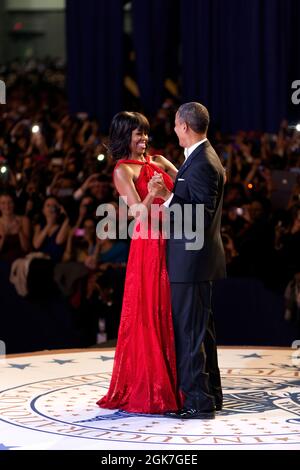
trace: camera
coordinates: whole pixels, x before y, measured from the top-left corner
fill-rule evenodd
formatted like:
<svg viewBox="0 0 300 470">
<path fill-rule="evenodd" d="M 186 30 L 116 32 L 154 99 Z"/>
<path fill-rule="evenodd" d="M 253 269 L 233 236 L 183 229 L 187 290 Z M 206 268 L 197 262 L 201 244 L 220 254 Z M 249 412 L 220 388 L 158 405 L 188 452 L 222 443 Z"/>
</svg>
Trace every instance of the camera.
<svg viewBox="0 0 300 470">
<path fill-rule="evenodd" d="M 53 206 L 50 208 L 52 213 L 54 213 L 58 215 L 62 212 L 61 211 L 60 208 L 56 205 L 54 206 Z"/>
<path fill-rule="evenodd" d="M 62 212 L 60 207 L 57 205 L 51 207 L 51 211 L 52 213 L 57 215 L 57 222 L 58 224 L 62 224 L 64 221 L 66 217 L 66 215 Z"/>
</svg>

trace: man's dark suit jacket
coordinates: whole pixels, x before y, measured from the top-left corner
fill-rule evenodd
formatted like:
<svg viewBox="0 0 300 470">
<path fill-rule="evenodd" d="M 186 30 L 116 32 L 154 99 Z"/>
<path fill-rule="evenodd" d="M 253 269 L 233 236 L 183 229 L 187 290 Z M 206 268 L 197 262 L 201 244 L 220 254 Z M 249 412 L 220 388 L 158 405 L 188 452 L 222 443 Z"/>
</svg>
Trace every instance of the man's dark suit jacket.
<svg viewBox="0 0 300 470">
<path fill-rule="evenodd" d="M 205 141 L 194 150 L 180 169 L 176 178 L 173 190 L 174 195 L 170 205 L 170 210 L 174 204 L 179 204 L 183 209 L 184 204 L 192 204 L 193 226 L 195 222 L 196 204 L 204 204 L 204 244 L 201 250 L 186 250 L 185 244 L 192 241 L 183 237 L 179 240 L 174 238 L 174 228 L 171 222 L 171 237 L 167 242 L 167 256 L 169 277 L 171 282 L 179 282 L 186 283 L 216 280 L 226 277 L 226 272 L 224 250 L 220 232 L 225 175 L 223 167 L 217 154 L 209 142 Z"/>
</svg>

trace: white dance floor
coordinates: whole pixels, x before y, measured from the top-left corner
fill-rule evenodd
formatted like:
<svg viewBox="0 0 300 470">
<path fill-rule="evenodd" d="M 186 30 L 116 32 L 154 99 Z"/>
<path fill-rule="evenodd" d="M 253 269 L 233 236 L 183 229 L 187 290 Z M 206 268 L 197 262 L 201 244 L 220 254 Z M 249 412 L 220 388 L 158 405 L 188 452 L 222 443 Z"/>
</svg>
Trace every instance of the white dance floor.
<svg viewBox="0 0 300 470">
<path fill-rule="evenodd" d="M 300 361 L 294 349 L 254 348 L 219 348 L 220 363 L 225 400 L 223 412 L 217 413 L 216 420 L 176 420 L 157 415 L 137 415 L 117 411 L 102 410 L 96 406 L 96 402 L 107 390 L 113 363 L 114 349 L 64 350 L 5 357 L 0 360 L 0 450 L 85 449 L 93 450 L 128 449 L 142 450 L 161 449 L 192 450 L 201 449 L 300 449 Z"/>
</svg>

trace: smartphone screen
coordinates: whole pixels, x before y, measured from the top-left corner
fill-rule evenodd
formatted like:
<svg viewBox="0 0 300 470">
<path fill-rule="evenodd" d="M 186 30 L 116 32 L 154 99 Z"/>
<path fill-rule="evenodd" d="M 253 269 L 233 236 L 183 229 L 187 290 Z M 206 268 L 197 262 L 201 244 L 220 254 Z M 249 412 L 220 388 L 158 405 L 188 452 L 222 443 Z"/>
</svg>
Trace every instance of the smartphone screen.
<svg viewBox="0 0 300 470">
<path fill-rule="evenodd" d="M 74 233 L 76 237 L 83 237 L 85 234 L 85 229 L 78 228 L 74 231 L 76 232 Z"/>
</svg>

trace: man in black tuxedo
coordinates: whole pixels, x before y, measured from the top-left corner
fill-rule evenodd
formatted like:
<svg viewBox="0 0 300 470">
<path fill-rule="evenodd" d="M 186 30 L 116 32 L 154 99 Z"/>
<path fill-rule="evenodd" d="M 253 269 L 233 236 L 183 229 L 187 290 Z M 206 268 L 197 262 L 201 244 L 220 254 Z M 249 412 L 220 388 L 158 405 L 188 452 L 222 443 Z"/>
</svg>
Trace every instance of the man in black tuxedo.
<svg viewBox="0 0 300 470">
<path fill-rule="evenodd" d="M 171 282 L 172 304 L 179 386 L 185 397 L 184 408 L 176 412 L 166 413 L 170 417 L 188 419 L 210 419 L 215 417 L 215 411 L 222 410 L 222 390 L 218 364 L 214 323 L 211 306 L 212 281 L 226 277 L 224 251 L 220 231 L 225 173 L 218 156 L 206 138 L 209 121 L 209 113 L 201 103 L 192 102 L 181 105 L 176 114 L 175 129 L 181 147 L 185 148 L 185 162 L 178 172 L 172 194 L 168 191 L 159 177 L 154 177 L 154 181 L 162 185 L 161 196 L 166 200 L 165 205 L 170 207 L 170 215 L 175 204 L 180 205 L 184 215 L 184 204 L 190 204 L 193 229 L 199 230 L 196 225 L 196 215 L 197 205 L 204 205 L 204 222 L 201 227 L 204 232 L 204 243 L 201 249 L 187 249 L 186 243 L 191 241 L 184 234 L 180 239 L 176 239 L 176 225 L 171 223 L 170 238 L 167 242 L 167 256 L 169 277 Z"/>
</svg>

